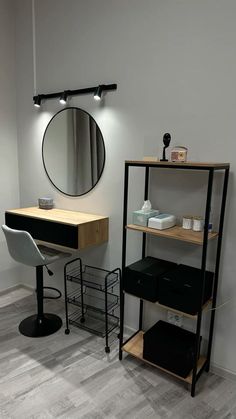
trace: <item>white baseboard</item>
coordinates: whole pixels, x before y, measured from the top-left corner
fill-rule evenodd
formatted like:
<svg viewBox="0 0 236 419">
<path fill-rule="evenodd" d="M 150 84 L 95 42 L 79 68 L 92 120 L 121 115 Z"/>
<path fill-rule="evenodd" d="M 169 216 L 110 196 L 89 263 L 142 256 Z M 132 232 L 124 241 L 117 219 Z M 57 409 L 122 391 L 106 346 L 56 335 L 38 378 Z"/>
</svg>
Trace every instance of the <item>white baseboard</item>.
<svg viewBox="0 0 236 419">
<path fill-rule="evenodd" d="M 20 283 L 15 285 L 14 285 L 10 287 L 2 289 L 1 291 L 0 289 L 0 295 L 4 295 L 18 289 L 23 288 L 29 290 L 33 292 L 35 291 L 35 288 L 25 284 Z"/>
<path fill-rule="evenodd" d="M 14 285 L 10 287 L 6 288 L 0 290 L 0 295 L 4 295 L 12 291 L 14 291 L 14 290 L 19 288 L 19 284 L 15 285 Z"/>
<path fill-rule="evenodd" d="M 36 288 L 36 286 L 34 287 L 26 284 L 20 283 L 19 286 L 21 288 L 23 288 L 31 291 L 34 292 Z"/>
<path fill-rule="evenodd" d="M 226 369 L 217 365 L 218 364 L 211 363 L 210 370 L 217 375 L 218 375 L 224 378 L 228 379 L 232 381 L 236 381 L 236 372 L 235 372 L 231 370 Z"/>
<path fill-rule="evenodd" d="M 126 325 L 124 325 L 124 335 L 128 335 L 129 336 L 133 334 L 138 330 L 136 329 L 134 329 Z"/>
</svg>

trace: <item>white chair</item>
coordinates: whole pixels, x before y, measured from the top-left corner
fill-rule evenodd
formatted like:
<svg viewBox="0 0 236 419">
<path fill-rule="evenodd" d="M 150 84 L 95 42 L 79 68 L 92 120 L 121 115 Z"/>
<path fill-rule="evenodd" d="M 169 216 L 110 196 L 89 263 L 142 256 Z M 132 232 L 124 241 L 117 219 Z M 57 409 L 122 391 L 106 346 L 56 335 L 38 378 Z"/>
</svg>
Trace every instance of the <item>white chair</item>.
<svg viewBox="0 0 236 419">
<path fill-rule="evenodd" d="M 60 317 L 54 314 L 48 313 L 44 313 L 43 306 L 44 292 L 43 293 L 44 288 L 48 288 L 55 289 L 51 287 L 43 287 L 43 265 L 47 268 L 50 276 L 52 273 L 46 266 L 64 257 L 72 256 L 68 253 L 63 252 L 41 245 L 37 245 L 31 235 L 26 231 L 12 229 L 5 225 L 2 225 L 2 229 L 5 235 L 9 252 L 12 258 L 18 262 L 30 266 L 36 267 L 37 297 L 37 314 L 31 316 L 23 320 L 19 325 L 19 329 L 22 334 L 29 337 L 39 337 L 51 335 L 61 328 L 62 324 L 62 321 Z"/>
</svg>

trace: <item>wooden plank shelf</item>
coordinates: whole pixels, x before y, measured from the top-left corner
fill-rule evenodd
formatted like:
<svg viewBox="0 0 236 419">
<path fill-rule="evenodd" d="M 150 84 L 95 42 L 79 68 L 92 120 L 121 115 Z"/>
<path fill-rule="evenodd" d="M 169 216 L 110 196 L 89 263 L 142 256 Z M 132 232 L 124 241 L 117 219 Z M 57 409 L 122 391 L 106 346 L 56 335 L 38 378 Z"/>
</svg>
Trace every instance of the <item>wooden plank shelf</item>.
<svg viewBox="0 0 236 419">
<path fill-rule="evenodd" d="M 158 160 L 154 161 L 153 160 L 147 161 L 149 160 L 128 160 L 124 162 L 130 165 L 130 166 L 134 165 L 143 166 L 149 166 L 165 168 L 177 168 L 203 170 L 215 169 L 216 170 L 226 169 L 230 167 L 230 163 L 212 162 L 193 162 L 189 161 L 185 162 L 180 162 L 162 161 Z"/>
<path fill-rule="evenodd" d="M 162 309 L 167 310 L 168 310 L 184 317 L 191 318 L 189 319 L 197 320 L 197 318 L 198 314 L 191 314 L 175 309 L 175 308 L 163 305 L 157 302 L 153 302 L 149 300 L 146 300 L 142 298 L 138 297 L 133 294 L 126 292 L 124 293 L 133 297 L 138 298 L 141 300 L 150 304 L 154 304 Z M 202 307 L 202 311 L 205 311 L 212 303 L 212 298 L 210 298 Z"/>
<path fill-rule="evenodd" d="M 163 368 L 143 358 L 143 336 L 144 332 L 140 330 L 137 334 L 124 345 L 123 344 L 122 350 L 144 362 L 149 364 L 173 376 L 189 384 L 192 384 L 192 370 L 186 378 L 180 376 L 175 374 L 174 373 Z M 206 357 L 200 356 L 198 361 L 197 370 L 198 373 L 201 370 L 204 365 L 206 361 Z"/>
<path fill-rule="evenodd" d="M 77 211 L 65 210 L 57 208 L 47 209 L 47 210 L 36 207 L 28 207 L 26 208 L 12 209 L 5 211 L 8 213 L 14 214 L 18 216 L 30 217 L 31 218 L 39 219 L 65 224 L 76 226 L 85 224 L 106 219 L 109 217 L 104 216 L 81 212 Z"/>
<path fill-rule="evenodd" d="M 175 226 L 164 230 L 160 230 L 133 224 L 129 224 L 125 227 L 128 229 L 133 230 L 149 234 L 161 237 L 173 239 L 199 245 L 203 245 L 203 232 L 196 232 L 192 230 L 186 230 L 179 226 Z M 214 239 L 218 236 L 218 232 L 212 232 L 208 234 L 208 240 L 210 240 Z"/>
<path fill-rule="evenodd" d="M 197 313 L 195 314 L 191 314 L 184 312 L 178 310 L 171 307 L 160 304 L 158 302 L 154 304 L 158 305 L 157 306 L 166 310 L 169 310 L 179 315 L 181 315 L 188 318 L 195 320 L 197 320 Z M 207 310 L 208 306 L 212 303 L 212 299 L 209 299 L 202 307 L 202 311 Z"/>
</svg>

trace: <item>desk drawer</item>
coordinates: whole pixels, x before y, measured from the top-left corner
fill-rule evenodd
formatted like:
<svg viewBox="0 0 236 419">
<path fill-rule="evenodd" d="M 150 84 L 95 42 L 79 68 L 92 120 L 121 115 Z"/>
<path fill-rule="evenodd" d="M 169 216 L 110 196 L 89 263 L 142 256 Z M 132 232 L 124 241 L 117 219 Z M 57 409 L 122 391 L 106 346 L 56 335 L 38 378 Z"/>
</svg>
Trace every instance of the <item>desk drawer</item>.
<svg viewBox="0 0 236 419">
<path fill-rule="evenodd" d="M 19 230 L 23 230 L 27 231 L 31 234 L 34 239 L 56 244 L 74 249 L 78 249 L 78 227 L 76 226 L 34 218 L 22 216 L 5 212 L 5 222 L 8 227 Z"/>
</svg>

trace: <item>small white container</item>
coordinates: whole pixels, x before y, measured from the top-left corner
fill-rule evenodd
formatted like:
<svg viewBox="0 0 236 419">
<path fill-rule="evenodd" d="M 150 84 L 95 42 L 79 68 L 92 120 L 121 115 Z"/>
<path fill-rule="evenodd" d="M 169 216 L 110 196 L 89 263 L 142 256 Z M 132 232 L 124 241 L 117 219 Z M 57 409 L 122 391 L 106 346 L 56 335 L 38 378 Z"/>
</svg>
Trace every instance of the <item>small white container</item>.
<svg viewBox="0 0 236 419">
<path fill-rule="evenodd" d="M 203 231 L 203 224 L 204 226 L 203 218 L 199 216 L 194 216 L 193 219 L 193 231 Z"/>
<path fill-rule="evenodd" d="M 168 214 L 160 214 L 156 216 L 149 219 L 148 222 L 148 227 L 161 230 L 170 228 L 176 225 L 176 218 L 174 215 Z"/>
<path fill-rule="evenodd" d="M 188 149 L 186 147 L 182 146 L 177 146 L 171 150 L 171 161 L 174 162 L 186 162 L 187 160 L 187 153 Z"/>
<path fill-rule="evenodd" d="M 188 215 L 184 216 L 183 217 L 182 224 L 182 228 L 184 229 L 191 230 L 193 226 L 193 217 Z"/>
</svg>

